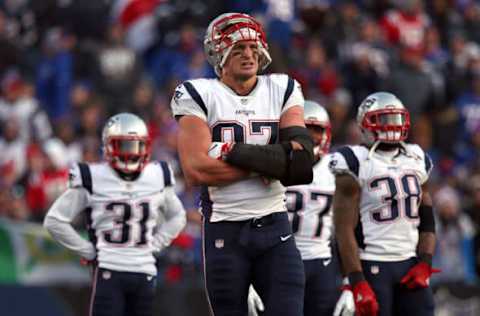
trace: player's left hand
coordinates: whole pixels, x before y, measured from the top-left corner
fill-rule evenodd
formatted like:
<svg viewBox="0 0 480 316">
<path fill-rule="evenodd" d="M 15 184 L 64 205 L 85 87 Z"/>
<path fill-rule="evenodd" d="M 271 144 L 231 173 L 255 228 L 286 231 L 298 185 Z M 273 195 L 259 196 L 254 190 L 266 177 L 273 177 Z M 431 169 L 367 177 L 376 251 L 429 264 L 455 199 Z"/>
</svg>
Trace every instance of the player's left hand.
<svg viewBox="0 0 480 316">
<path fill-rule="evenodd" d="M 423 288 L 427 288 L 429 285 L 429 280 L 432 274 L 435 273 L 441 272 L 441 270 L 433 268 L 427 263 L 422 261 L 418 263 L 409 270 L 406 275 L 402 278 L 400 283 L 410 289 Z"/>
<path fill-rule="evenodd" d="M 341 295 L 336 304 L 333 316 L 354 316 L 355 312 L 355 304 L 352 289 L 350 285 L 343 285 L 341 289 L 342 291 Z"/>
<path fill-rule="evenodd" d="M 251 284 L 250 286 L 248 296 L 248 315 L 251 316 L 258 316 L 258 312 L 262 312 L 265 310 L 264 305 L 260 297 Z"/>
<path fill-rule="evenodd" d="M 378 312 L 379 308 L 375 293 L 374 292 L 366 280 L 363 280 L 355 284 L 352 289 L 354 298 L 355 305 L 355 309 L 358 316 L 376 316 Z"/>
</svg>

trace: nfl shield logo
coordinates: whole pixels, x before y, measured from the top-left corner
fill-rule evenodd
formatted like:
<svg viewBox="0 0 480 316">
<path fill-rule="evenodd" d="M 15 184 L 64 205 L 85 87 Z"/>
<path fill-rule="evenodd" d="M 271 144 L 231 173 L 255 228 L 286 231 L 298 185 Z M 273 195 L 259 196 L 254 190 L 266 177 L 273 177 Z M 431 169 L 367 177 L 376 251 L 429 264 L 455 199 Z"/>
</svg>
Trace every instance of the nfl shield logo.
<svg viewBox="0 0 480 316">
<path fill-rule="evenodd" d="M 371 266 L 371 273 L 374 274 L 378 274 L 379 272 L 379 266 L 375 265 Z"/>
<path fill-rule="evenodd" d="M 111 272 L 109 271 L 104 271 L 102 275 L 103 279 L 107 280 L 111 278 Z"/>
<path fill-rule="evenodd" d="M 224 240 L 222 239 L 216 239 L 215 242 L 215 247 L 219 249 L 223 248 L 224 246 Z"/>
</svg>

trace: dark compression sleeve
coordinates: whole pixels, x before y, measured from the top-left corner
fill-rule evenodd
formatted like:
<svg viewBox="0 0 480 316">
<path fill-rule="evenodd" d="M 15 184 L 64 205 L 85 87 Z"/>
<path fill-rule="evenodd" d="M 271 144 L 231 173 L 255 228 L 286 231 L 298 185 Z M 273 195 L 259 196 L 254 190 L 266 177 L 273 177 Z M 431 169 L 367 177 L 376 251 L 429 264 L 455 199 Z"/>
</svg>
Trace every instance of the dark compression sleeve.
<svg viewBox="0 0 480 316">
<path fill-rule="evenodd" d="M 435 233 L 435 220 L 432 206 L 420 204 L 419 211 L 420 223 L 418 227 L 419 232 L 428 232 Z"/>
<path fill-rule="evenodd" d="M 264 176 L 275 178 L 281 180 L 283 185 L 304 184 L 311 183 L 313 176 L 312 168 L 313 162 L 313 143 L 306 128 L 296 126 L 279 130 L 281 143 L 268 145 L 235 144 L 232 150 L 227 156 L 226 162 L 246 170 L 257 172 Z M 290 141 L 294 140 L 303 146 L 304 150 L 293 150 Z"/>
</svg>

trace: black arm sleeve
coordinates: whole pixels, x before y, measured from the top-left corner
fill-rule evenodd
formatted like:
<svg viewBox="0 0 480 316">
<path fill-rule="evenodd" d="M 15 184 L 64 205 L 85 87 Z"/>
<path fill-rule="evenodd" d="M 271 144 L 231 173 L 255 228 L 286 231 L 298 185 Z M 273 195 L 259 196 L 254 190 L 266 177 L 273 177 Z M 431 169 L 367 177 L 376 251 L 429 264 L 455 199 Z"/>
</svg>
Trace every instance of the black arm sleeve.
<svg viewBox="0 0 480 316">
<path fill-rule="evenodd" d="M 233 148 L 227 156 L 226 162 L 237 167 L 247 170 L 257 172 L 264 176 L 280 179 L 285 176 L 287 165 L 287 160 L 288 154 L 291 150 L 291 146 L 285 143 L 281 144 L 263 145 L 257 145 L 238 143 Z"/>
<path fill-rule="evenodd" d="M 420 205 L 419 210 L 420 223 L 418 227 L 419 232 L 428 232 L 435 233 L 435 219 L 433 214 L 433 210 L 432 206 L 424 205 L 422 205 L 424 204 Z"/>
<path fill-rule="evenodd" d="M 276 144 L 266 145 L 236 144 L 228 155 L 226 161 L 230 164 L 246 170 L 257 172 L 263 175 L 281 180 L 283 185 L 305 184 L 311 182 L 313 177 L 312 164 L 313 166 L 313 143 L 306 128 L 294 126 L 280 130 L 280 136 L 281 144 Z M 303 146 L 304 150 L 292 150 L 291 140 L 297 141 Z"/>
<path fill-rule="evenodd" d="M 280 141 L 285 142 L 295 141 L 301 144 L 304 150 L 291 150 L 289 154 L 289 158 L 286 173 L 284 177 L 280 179 L 284 186 L 288 186 L 302 184 L 308 184 L 312 182 L 313 178 L 313 165 L 314 161 L 313 146 L 313 141 L 308 131 L 305 127 L 294 126 L 286 128 L 280 130 Z"/>
</svg>

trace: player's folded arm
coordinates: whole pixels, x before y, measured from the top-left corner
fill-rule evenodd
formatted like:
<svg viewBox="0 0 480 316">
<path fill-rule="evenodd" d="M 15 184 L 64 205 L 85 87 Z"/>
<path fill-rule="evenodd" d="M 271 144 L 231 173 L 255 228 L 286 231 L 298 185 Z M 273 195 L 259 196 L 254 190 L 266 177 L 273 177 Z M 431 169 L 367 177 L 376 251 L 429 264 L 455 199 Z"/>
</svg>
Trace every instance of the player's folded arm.
<svg viewBox="0 0 480 316">
<path fill-rule="evenodd" d="M 241 143 L 236 144 L 227 156 L 226 161 L 230 164 L 246 170 L 254 171 L 264 176 L 271 177 L 279 180 L 286 186 L 311 183 L 313 176 L 312 166 L 313 164 L 313 142 L 306 128 L 299 126 L 293 126 L 280 129 L 280 143 L 276 144 L 262 145 L 245 144 Z M 294 141 L 302 145 L 303 150 L 294 150 L 290 141 Z"/>
<path fill-rule="evenodd" d="M 212 158 L 208 153 L 208 148 L 211 143 L 211 135 L 208 127 L 201 123 L 197 118 L 185 117 L 180 123 L 180 130 L 178 138 L 178 149 L 183 170 L 186 181 L 191 185 L 212 185 L 217 186 L 222 185 L 226 185 L 244 178 L 248 177 L 248 172 L 229 164 L 224 161 Z"/>
</svg>

